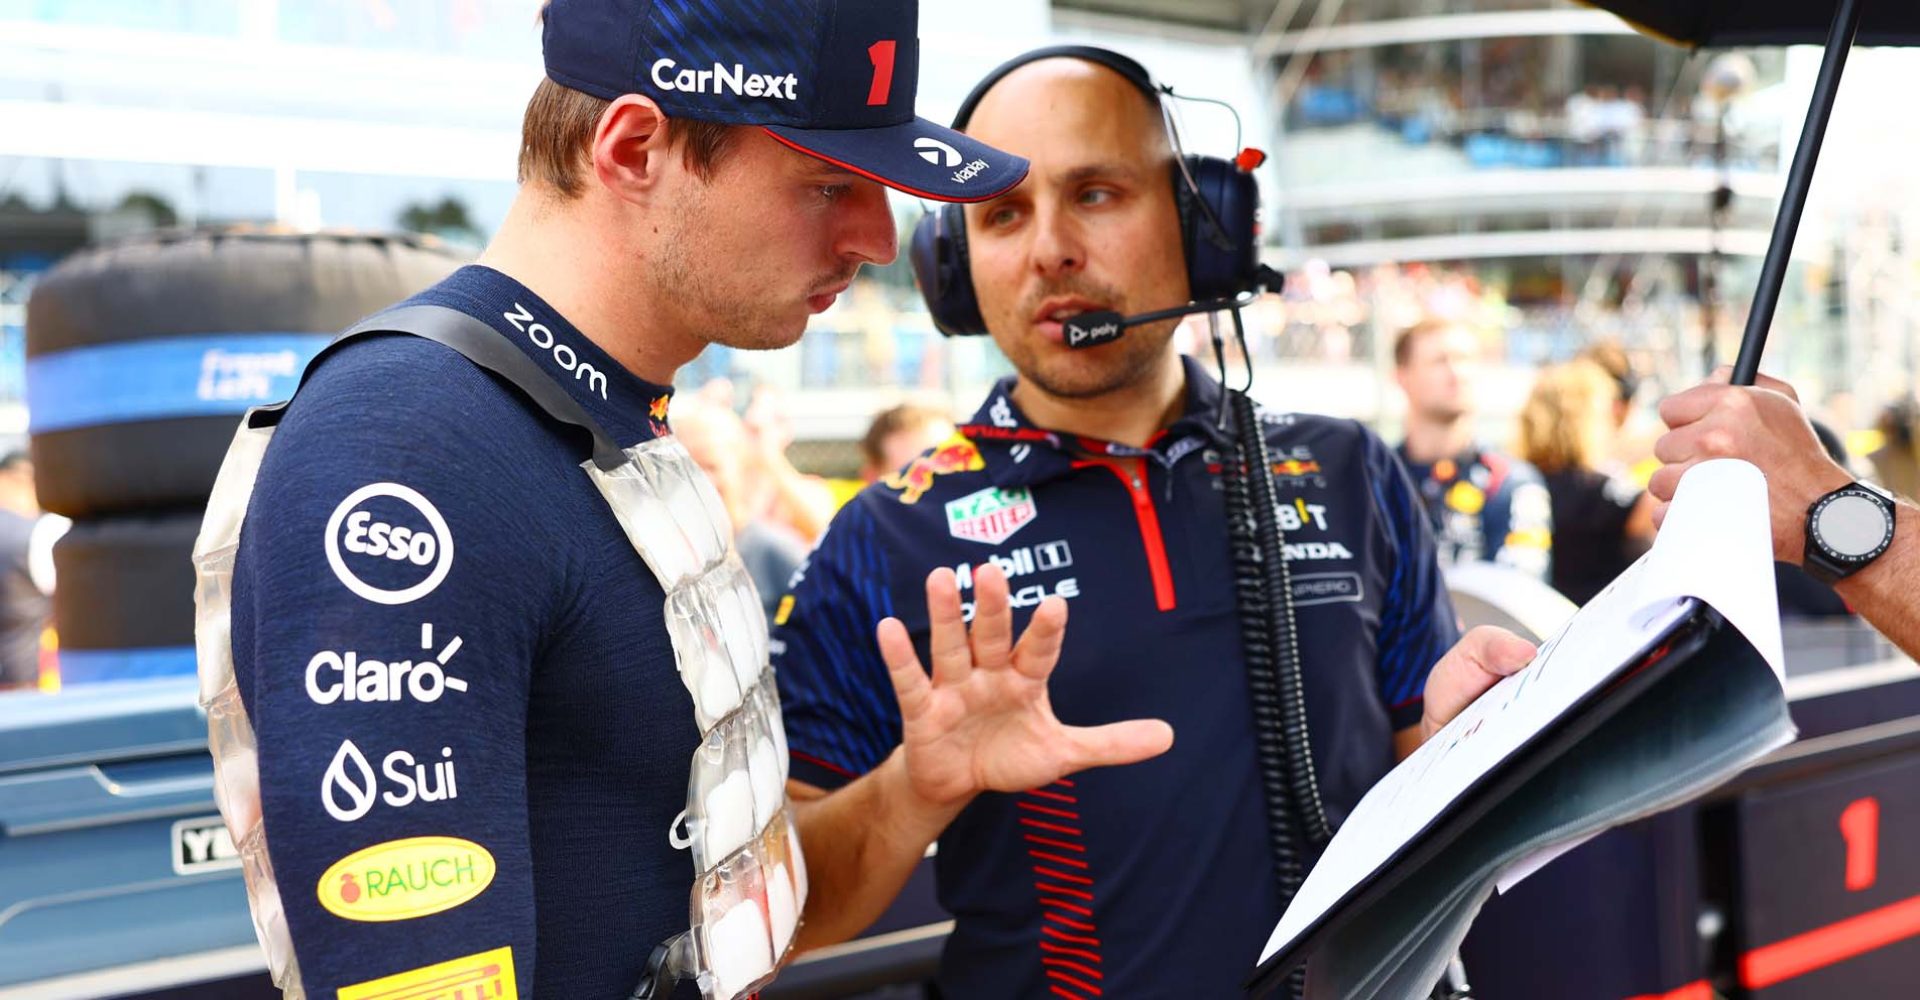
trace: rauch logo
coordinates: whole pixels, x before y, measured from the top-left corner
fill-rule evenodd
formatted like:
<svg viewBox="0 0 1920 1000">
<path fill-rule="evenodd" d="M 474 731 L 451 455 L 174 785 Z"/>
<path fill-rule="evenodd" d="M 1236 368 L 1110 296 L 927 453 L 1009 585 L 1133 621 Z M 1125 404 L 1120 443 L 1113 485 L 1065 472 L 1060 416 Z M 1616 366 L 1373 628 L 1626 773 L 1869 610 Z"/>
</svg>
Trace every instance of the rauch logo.
<svg viewBox="0 0 1920 1000">
<path fill-rule="evenodd" d="M 484 847 L 461 838 L 426 836 L 384 842 L 356 851 L 332 865 L 321 876 L 316 890 L 321 905 L 336 916 L 358 922 L 390 922 L 416 918 L 452 909 L 480 895 L 494 881 L 496 861 Z"/>
</svg>

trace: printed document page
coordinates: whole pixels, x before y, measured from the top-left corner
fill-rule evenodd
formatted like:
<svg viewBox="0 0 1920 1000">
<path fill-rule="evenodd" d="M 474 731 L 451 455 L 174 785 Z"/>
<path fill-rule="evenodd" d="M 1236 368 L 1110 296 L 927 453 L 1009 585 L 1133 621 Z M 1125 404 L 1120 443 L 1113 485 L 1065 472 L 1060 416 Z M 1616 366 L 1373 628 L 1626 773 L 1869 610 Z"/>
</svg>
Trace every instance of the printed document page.
<svg viewBox="0 0 1920 1000">
<path fill-rule="evenodd" d="M 1618 677 L 1648 646 L 1689 616 L 1697 599 L 1717 610 L 1767 660 L 1777 682 L 1784 677 L 1765 482 L 1756 467 L 1733 459 L 1697 465 L 1684 479 L 1653 548 L 1544 643 L 1528 667 L 1498 683 L 1380 781 L 1361 801 L 1334 837 L 1273 932 L 1260 959 L 1266 961 L 1315 926 L 1493 770 L 1592 693 Z"/>
</svg>

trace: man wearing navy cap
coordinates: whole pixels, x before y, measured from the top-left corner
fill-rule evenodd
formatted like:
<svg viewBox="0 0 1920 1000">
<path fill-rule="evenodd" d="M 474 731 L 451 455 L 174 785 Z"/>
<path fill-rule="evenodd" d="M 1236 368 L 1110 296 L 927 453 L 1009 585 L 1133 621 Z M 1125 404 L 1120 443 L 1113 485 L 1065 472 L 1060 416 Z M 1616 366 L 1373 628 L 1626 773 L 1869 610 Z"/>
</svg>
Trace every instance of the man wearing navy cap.
<svg viewBox="0 0 1920 1000">
<path fill-rule="evenodd" d="M 669 636 L 664 588 L 581 467 L 579 441 L 530 397 L 454 352 L 418 336 L 355 339 L 317 364 L 276 430 L 252 486 L 233 567 L 230 616 L 233 678 L 256 740 L 264 855 L 246 855 L 261 939 L 289 996 L 627 997 L 655 946 L 687 930 L 695 864 L 670 843 L 701 737 Z M 992 198 L 1023 178 L 1025 162 L 914 116 L 917 7 L 911 0 L 554 0 L 543 13 L 546 75 L 525 112 L 519 196 L 485 255 L 409 302 L 451 308 L 485 324 L 538 366 L 630 455 L 664 434 L 673 374 L 711 342 L 753 349 L 789 346 L 865 264 L 892 261 L 897 240 L 882 185 L 946 201 Z M 227 819 L 245 824 L 249 804 L 228 789 Z M 633 531 L 674 529 L 681 511 Z"/>
</svg>

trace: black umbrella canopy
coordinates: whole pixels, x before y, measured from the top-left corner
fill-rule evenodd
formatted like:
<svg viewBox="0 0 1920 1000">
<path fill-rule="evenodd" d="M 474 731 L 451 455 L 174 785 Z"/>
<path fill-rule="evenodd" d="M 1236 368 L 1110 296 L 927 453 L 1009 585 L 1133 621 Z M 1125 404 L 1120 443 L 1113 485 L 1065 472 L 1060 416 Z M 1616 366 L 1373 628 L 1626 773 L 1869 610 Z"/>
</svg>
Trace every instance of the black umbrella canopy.
<svg viewBox="0 0 1920 1000">
<path fill-rule="evenodd" d="M 1774 46 L 1800 44 L 1820 44 L 1826 39 L 1838 0 L 1581 0 L 1591 6 L 1614 13 L 1644 31 L 1687 47 Z M 1863 0 L 1856 45 L 1920 45 L 1920 0 Z"/>
</svg>

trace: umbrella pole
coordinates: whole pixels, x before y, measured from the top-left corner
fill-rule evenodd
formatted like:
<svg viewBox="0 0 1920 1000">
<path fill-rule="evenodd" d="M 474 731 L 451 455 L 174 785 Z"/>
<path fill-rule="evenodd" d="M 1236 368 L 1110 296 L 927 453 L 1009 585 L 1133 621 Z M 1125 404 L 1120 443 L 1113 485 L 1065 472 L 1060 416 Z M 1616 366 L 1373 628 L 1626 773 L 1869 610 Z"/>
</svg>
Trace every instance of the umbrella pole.
<svg viewBox="0 0 1920 1000">
<path fill-rule="evenodd" d="M 1792 248 L 1841 77 L 1860 19 L 1860 0 L 1840 0 L 1825 43 L 1824 58 L 1814 88 L 1807 118 L 1793 159 L 1732 376 L 1734 385 L 1750 385 L 1754 382 L 1783 284 Z"/>
</svg>

